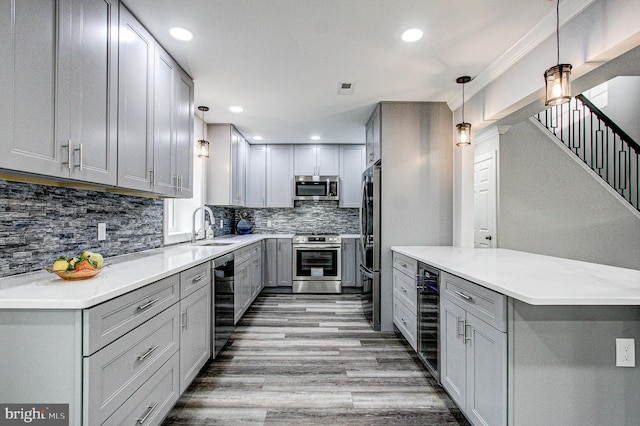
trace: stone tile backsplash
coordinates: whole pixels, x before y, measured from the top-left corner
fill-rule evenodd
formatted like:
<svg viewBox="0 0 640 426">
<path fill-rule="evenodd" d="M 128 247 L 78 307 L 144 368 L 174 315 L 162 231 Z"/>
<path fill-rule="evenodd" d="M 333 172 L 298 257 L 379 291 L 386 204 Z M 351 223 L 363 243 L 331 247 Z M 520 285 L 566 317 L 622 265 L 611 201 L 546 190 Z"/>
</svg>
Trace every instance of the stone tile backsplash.
<svg viewBox="0 0 640 426">
<path fill-rule="evenodd" d="M 240 208 L 235 210 L 234 233 L 236 223 L 241 219 L 243 212 L 247 214 L 247 218 L 253 225 L 253 233 L 271 234 L 276 233 L 324 233 L 359 234 L 359 210 L 352 208 L 338 208 L 336 201 L 295 201 L 295 208 L 262 208 L 256 209 Z"/>
<path fill-rule="evenodd" d="M 75 255 L 86 249 L 97 251 L 108 257 L 161 247 L 163 243 L 163 200 L 68 188 L 0 180 L 0 277 L 38 270 L 49 265 L 61 254 Z M 100 221 L 106 223 L 107 237 L 105 241 L 97 242 L 97 225 Z"/>
<path fill-rule="evenodd" d="M 0 180 L 0 277 L 35 271 L 50 265 L 60 254 L 75 255 L 86 249 L 99 252 L 108 257 L 163 247 L 163 200 L 102 192 L 11 181 Z M 235 233 L 237 223 L 245 213 L 254 227 L 253 232 L 269 234 L 305 232 L 358 234 L 358 209 L 343 209 L 337 207 L 337 202 L 327 201 L 323 202 L 296 202 L 295 208 L 263 208 L 259 209 L 218 207 L 211 205 L 217 224 L 222 219 L 224 223 L 223 230 L 215 226 L 215 236 Z M 105 241 L 97 241 L 97 225 L 100 221 L 106 223 L 107 237 Z"/>
</svg>

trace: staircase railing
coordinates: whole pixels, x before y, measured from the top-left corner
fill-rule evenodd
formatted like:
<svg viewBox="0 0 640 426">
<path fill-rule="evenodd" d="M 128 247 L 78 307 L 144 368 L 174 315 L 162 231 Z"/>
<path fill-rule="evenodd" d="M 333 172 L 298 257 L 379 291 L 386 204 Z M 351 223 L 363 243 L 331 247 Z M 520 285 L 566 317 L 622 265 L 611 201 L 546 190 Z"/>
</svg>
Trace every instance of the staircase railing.
<svg viewBox="0 0 640 426">
<path fill-rule="evenodd" d="M 595 105 L 582 95 L 578 95 L 568 103 L 549 108 L 537 114 L 535 118 L 627 201 L 636 209 L 640 211 L 640 145 L 635 141 Z"/>
</svg>

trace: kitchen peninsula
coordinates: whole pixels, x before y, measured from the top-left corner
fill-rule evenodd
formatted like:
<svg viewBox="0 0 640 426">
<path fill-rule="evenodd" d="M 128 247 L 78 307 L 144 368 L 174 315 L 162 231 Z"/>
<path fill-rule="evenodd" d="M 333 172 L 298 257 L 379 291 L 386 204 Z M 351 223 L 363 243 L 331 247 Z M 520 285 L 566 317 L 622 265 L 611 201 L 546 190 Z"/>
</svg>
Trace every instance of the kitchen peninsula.
<svg viewBox="0 0 640 426">
<path fill-rule="evenodd" d="M 440 291 L 441 383 L 470 419 L 484 418 L 498 421 L 489 424 L 539 425 L 543 415 L 545 424 L 597 424 L 624 425 L 640 423 L 640 369 L 616 367 L 616 338 L 640 339 L 640 271 L 503 249 L 480 249 L 449 247 L 392 247 L 395 256 L 405 256 L 441 270 Z M 489 373 L 483 367 L 497 365 L 501 367 Z"/>
</svg>

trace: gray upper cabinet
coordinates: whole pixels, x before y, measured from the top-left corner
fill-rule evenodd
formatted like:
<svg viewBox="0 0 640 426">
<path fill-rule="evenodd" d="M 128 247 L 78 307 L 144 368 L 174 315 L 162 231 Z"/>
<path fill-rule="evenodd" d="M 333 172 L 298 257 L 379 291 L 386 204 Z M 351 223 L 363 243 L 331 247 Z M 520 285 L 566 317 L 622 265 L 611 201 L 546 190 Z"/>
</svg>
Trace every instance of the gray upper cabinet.
<svg viewBox="0 0 640 426">
<path fill-rule="evenodd" d="M 207 204 L 226 206 L 244 206 L 245 200 L 246 178 L 245 174 L 246 150 L 247 142 L 232 124 L 209 124 L 208 129 L 208 136 L 211 146 L 211 152 L 216 153 L 208 161 L 208 166 Z"/>
<path fill-rule="evenodd" d="M 347 208 L 360 208 L 362 173 L 365 168 L 365 145 L 342 145 L 340 148 L 340 195 L 339 206 Z"/>
<path fill-rule="evenodd" d="M 266 165 L 267 176 L 266 180 L 267 186 L 266 192 L 267 202 L 267 207 L 293 207 L 293 146 L 289 145 L 267 145 L 267 167 Z"/>
<path fill-rule="evenodd" d="M 153 71 L 155 42 L 152 37 L 130 12 L 121 5 L 120 10 L 119 70 L 118 135 L 119 148 L 118 153 L 118 186 L 136 190 L 151 191 L 153 178 Z"/>
<path fill-rule="evenodd" d="M 245 207 L 266 207 L 266 157 L 267 145 L 249 145 L 247 155 L 246 180 L 246 200 Z"/>
<path fill-rule="evenodd" d="M 0 160 L 0 168 L 109 185 L 116 184 L 116 107 L 117 103 L 116 80 L 118 61 L 117 0 L 71 0 L 41 3 L 5 0 L 0 3 L 0 94 L 3 100 L 0 110 L 0 140 L 4 153 Z M 32 112 L 37 112 L 37 121 L 33 119 Z"/>
<path fill-rule="evenodd" d="M 296 145 L 294 153 L 294 175 L 312 175 L 335 176 L 339 174 L 340 148 L 338 145 Z"/>
<path fill-rule="evenodd" d="M 120 22 L 119 104 L 118 134 L 119 138 L 118 163 L 118 186 L 167 196 L 188 198 L 192 196 L 193 140 L 193 81 L 154 39 L 128 10 L 121 5 Z"/>
<path fill-rule="evenodd" d="M 381 159 L 381 107 L 379 103 L 366 126 L 366 164 L 368 168 L 376 162 Z"/>
</svg>

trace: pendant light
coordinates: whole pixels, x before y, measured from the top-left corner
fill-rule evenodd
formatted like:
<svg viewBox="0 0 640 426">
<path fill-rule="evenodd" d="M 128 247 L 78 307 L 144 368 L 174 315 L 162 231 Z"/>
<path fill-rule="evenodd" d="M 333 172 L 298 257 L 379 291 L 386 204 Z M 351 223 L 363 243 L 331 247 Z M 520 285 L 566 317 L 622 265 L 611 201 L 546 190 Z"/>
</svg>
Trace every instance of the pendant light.
<svg viewBox="0 0 640 426">
<path fill-rule="evenodd" d="M 570 82 L 570 77 L 572 65 L 568 64 L 560 64 L 559 55 L 559 0 L 557 0 L 556 9 L 556 36 L 557 58 L 557 65 L 553 66 L 546 70 L 544 74 L 546 91 L 545 106 L 562 104 L 570 101 L 571 97 Z"/>
<path fill-rule="evenodd" d="M 198 110 L 203 112 L 202 113 L 203 128 L 202 137 L 203 139 L 198 140 L 198 158 L 209 158 L 209 142 L 204 139 L 206 122 L 204 120 L 204 113 L 210 109 L 205 106 L 198 106 Z"/>
<path fill-rule="evenodd" d="M 470 81 L 471 81 L 471 77 L 467 76 L 463 76 L 456 79 L 457 84 L 462 84 L 462 122 L 456 125 L 457 131 L 457 146 L 467 146 L 471 144 L 471 124 L 464 121 L 464 109 L 465 105 L 464 92 L 464 85 Z"/>
</svg>

